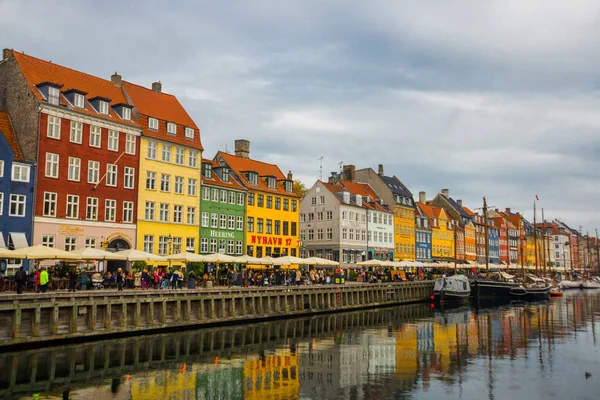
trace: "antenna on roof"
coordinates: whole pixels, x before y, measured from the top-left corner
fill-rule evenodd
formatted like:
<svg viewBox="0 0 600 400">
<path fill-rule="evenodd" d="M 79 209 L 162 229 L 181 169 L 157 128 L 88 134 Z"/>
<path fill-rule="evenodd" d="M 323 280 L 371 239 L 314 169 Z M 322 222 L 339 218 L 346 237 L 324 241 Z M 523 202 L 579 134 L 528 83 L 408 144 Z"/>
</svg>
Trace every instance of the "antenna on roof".
<svg viewBox="0 0 600 400">
<path fill-rule="evenodd" d="M 340 174 L 344 173 L 343 172 L 343 161 L 340 161 L 339 165 L 340 169 Z"/>
<path fill-rule="evenodd" d="M 317 159 L 318 160 L 320 161 L 320 166 L 319 171 L 320 175 L 320 179 L 322 182 L 323 176 L 322 178 L 323 170 L 323 159 L 324 157 L 322 156 Z"/>
</svg>

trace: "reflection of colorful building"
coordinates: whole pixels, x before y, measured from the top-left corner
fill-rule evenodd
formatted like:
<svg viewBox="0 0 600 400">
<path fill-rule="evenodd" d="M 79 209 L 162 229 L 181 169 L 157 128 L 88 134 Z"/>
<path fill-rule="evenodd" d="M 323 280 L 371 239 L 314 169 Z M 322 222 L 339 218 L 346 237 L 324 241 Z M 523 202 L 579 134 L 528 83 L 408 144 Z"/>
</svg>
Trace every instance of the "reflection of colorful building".
<svg viewBox="0 0 600 400">
<path fill-rule="evenodd" d="M 196 374 L 189 365 L 183 364 L 175 369 L 165 369 L 132 376 L 129 383 L 131 387 L 131 399 L 167 399 L 178 400 L 191 399 L 195 398 L 196 388 Z"/>
<path fill-rule="evenodd" d="M 452 355 L 456 353 L 457 349 L 457 329 L 456 325 L 442 325 L 435 322 L 434 327 L 433 343 L 434 341 L 434 351 L 438 358 L 439 369 L 443 372 L 447 372 L 449 371 Z"/>
<path fill-rule="evenodd" d="M 222 399 L 235 400 L 244 398 L 243 391 L 243 371 L 242 367 L 233 366 L 229 364 L 225 364 L 209 365 L 201 365 L 196 374 L 195 400 L 208 399 Z"/>
<path fill-rule="evenodd" d="M 298 356 L 294 354 L 281 352 L 277 355 L 267 355 L 263 357 L 255 359 L 245 360 L 243 368 L 243 391 L 245 399 L 267 399 L 298 398 L 300 386 L 298 372 Z"/>
<path fill-rule="evenodd" d="M 418 375 L 418 360 L 417 331 L 417 327 L 414 325 L 405 325 L 394 333 L 396 347 L 395 348 L 395 358 L 396 376 L 399 381 L 406 384 L 410 387 Z"/>
</svg>

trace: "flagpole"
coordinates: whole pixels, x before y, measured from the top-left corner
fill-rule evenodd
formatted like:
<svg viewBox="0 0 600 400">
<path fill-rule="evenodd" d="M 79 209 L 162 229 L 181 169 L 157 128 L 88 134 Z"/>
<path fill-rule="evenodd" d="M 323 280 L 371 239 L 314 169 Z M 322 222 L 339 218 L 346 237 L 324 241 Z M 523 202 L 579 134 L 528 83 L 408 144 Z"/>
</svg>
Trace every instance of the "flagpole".
<svg viewBox="0 0 600 400">
<path fill-rule="evenodd" d="M 535 258 L 534 256 L 536 275 L 539 271 L 538 262 L 537 236 L 536 217 L 536 200 L 534 200 L 534 205 L 533 203 L 534 209 L 533 229 L 534 243 L 534 250 Z M 537 194 L 536 197 L 537 199 Z"/>
<path fill-rule="evenodd" d="M 543 247 L 542 252 L 542 258 L 543 262 L 542 271 L 545 276 L 546 270 L 546 266 L 547 262 L 546 257 L 546 232 L 545 225 L 544 208 L 542 208 L 542 243 Z"/>
</svg>

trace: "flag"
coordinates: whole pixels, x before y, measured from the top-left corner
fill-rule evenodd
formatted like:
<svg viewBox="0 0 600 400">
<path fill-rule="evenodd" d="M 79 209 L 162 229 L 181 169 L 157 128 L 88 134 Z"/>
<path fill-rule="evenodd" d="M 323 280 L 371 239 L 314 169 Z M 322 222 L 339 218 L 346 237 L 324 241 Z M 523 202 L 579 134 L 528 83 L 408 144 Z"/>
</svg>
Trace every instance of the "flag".
<svg viewBox="0 0 600 400">
<path fill-rule="evenodd" d="M 536 201 L 539 201 L 539 198 L 537 194 L 535 195 Z"/>
</svg>

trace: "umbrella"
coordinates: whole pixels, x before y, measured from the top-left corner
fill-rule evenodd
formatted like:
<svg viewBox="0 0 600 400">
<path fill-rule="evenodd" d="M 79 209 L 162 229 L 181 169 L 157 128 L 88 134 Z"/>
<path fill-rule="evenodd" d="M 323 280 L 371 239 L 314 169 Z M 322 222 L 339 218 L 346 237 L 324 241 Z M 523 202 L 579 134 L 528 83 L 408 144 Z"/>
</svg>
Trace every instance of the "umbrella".
<svg viewBox="0 0 600 400">
<path fill-rule="evenodd" d="M 307 260 L 302 258 L 291 256 L 282 256 L 284 257 L 275 258 L 273 259 L 274 263 L 274 265 L 290 265 L 294 264 L 303 265 L 308 265 L 312 263 L 307 263 Z"/>
<path fill-rule="evenodd" d="M 14 258 L 13 255 L 13 251 L 5 248 L 0 248 L 0 258 Z"/>
<path fill-rule="evenodd" d="M 311 257 L 306 259 L 307 262 L 308 260 L 310 265 L 311 264 L 323 266 L 339 266 L 339 262 L 331 260 L 318 257 Z"/>
<path fill-rule="evenodd" d="M 241 262 L 237 260 L 242 258 L 230 256 L 224 254 L 218 253 L 213 253 L 215 254 L 211 254 L 204 256 L 202 256 L 204 262 L 221 263 L 236 263 Z"/>
<path fill-rule="evenodd" d="M 80 248 L 69 252 L 77 255 L 82 259 L 87 260 L 126 260 L 126 257 L 115 253 L 93 248 Z"/>
<path fill-rule="evenodd" d="M 196 262 L 203 262 L 205 261 L 205 257 L 201 255 L 193 253 L 188 252 L 184 252 L 182 253 L 181 253 L 170 255 L 166 257 L 169 261 L 175 261 Z"/>
<path fill-rule="evenodd" d="M 361 266 L 383 266 L 383 262 L 381 260 L 373 259 L 371 260 L 365 261 L 357 263 L 356 265 Z"/>
<path fill-rule="evenodd" d="M 166 257 L 159 256 L 154 254 L 138 250 L 132 249 L 128 249 L 130 250 L 125 250 L 114 253 L 115 254 L 124 256 L 126 260 L 131 261 L 167 261 Z"/>
<path fill-rule="evenodd" d="M 11 252 L 11 257 L 17 259 L 43 260 L 50 259 L 75 260 L 80 260 L 83 258 L 79 255 L 75 254 L 62 250 L 42 245 L 37 245 L 33 246 L 27 247 Z"/>
<path fill-rule="evenodd" d="M 273 261 L 263 258 L 258 258 L 246 255 L 239 257 L 235 257 L 238 261 L 236 262 L 243 263 L 254 265 L 273 265 Z"/>
</svg>

